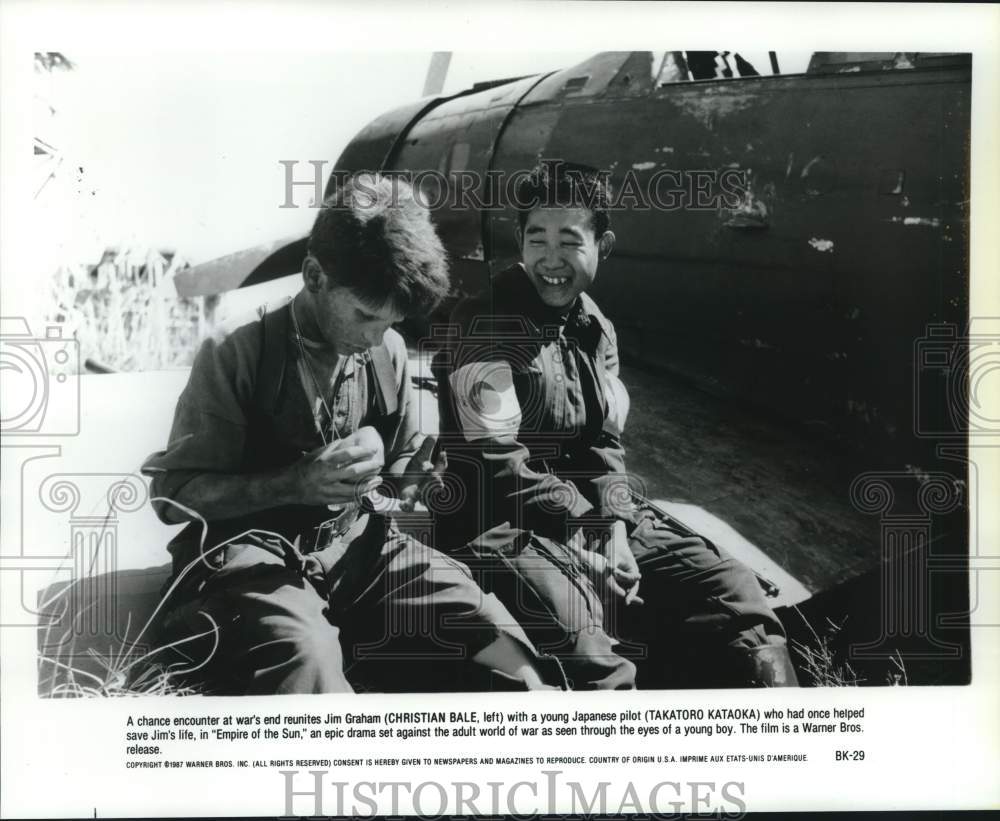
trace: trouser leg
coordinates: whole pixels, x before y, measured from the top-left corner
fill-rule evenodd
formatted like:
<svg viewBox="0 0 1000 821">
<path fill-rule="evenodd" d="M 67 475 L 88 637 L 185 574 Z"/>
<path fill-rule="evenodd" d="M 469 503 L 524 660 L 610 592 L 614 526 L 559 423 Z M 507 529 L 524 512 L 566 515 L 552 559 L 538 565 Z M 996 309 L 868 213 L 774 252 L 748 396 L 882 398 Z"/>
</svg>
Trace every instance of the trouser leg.
<svg viewBox="0 0 1000 821">
<path fill-rule="evenodd" d="M 681 532 L 673 524 L 649 511 L 644 511 L 628 542 L 642 574 L 640 592 L 645 604 L 626 606 L 619 600 L 614 603 L 615 629 L 638 644 L 646 657 L 641 663 L 640 686 L 656 688 L 689 687 L 775 686 L 796 684 L 788 655 L 782 625 L 766 602 L 754 573 L 706 539 Z"/>
<path fill-rule="evenodd" d="M 498 598 L 479 588 L 466 565 L 398 531 L 389 519 L 372 515 L 365 528 L 330 569 L 330 619 L 341 628 L 344 642 L 346 674 L 357 688 L 384 691 L 439 691 L 517 689 L 564 686 L 564 679 L 556 660 L 542 657 Z"/>
<path fill-rule="evenodd" d="M 501 527 L 493 529 L 454 553 L 469 566 L 480 585 L 500 599 L 541 652 L 552 654 L 561 662 L 570 686 L 575 689 L 627 689 L 634 686 L 635 667 L 632 662 L 620 656 L 603 626 L 603 608 L 585 571 L 564 545 L 519 529 Z"/>
<path fill-rule="evenodd" d="M 300 574 L 287 568 L 280 558 L 256 542 L 227 546 L 224 566 L 211 572 L 199 591 L 174 606 L 169 602 L 159 643 L 182 642 L 170 651 L 183 680 L 198 682 L 206 691 L 218 694 L 250 694 L 350 692 L 352 688 L 344 676 L 339 631 L 325 616 L 326 602 Z"/>
</svg>

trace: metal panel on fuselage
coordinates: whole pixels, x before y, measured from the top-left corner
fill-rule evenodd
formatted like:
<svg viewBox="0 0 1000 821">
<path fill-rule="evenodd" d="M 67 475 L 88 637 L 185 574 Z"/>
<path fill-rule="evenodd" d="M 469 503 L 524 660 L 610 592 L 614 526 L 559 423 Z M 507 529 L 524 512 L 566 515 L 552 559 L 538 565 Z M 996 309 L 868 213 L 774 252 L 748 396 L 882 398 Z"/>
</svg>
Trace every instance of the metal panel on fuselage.
<svg viewBox="0 0 1000 821">
<path fill-rule="evenodd" d="M 621 191 L 629 173 L 643 191 L 659 173 L 661 200 L 675 197 L 677 207 L 630 207 L 613 211 L 617 250 L 602 266 L 593 294 L 616 323 L 623 348 L 645 361 L 668 368 L 718 393 L 769 407 L 785 416 L 852 439 L 911 448 L 914 344 L 929 322 L 952 321 L 964 327 L 968 311 L 969 69 L 958 56 L 927 68 L 684 82 L 653 88 L 649 52 L 601 54 L 571 69 L 452 98 L 428 110 L 398 139 L 388 167 L 413 172 L 432 170 L 446 176 L 454 196 L 456 173 L 521 172 L 544 158 L 558 158 L 610 170 L 612 187 Z M 486 287 L 488 273 L 517 259 L 511 209 L 481 211 L 451 200 L 435 210 L 434 218 L 450 257 L 456 290 L 467 294 Z M 746 175 L 737 196 L 690 208 L 699 176 L 727 172 Z M 337 167 L 356 171 L 349 159 L 372 156 L 388 143 L 388 130 L 372 125 L 349 145 Z M 403 108 L 386 117 L 404 126 Z M 722 195 L 720 183 L 708 183 L 708 195 Z M 491 193 L 478 188 L 473 194 L 486 201 Z"/>
<path fill-rule="evenodd" d="M 518 108 L 500 142 L 494 166 L 511 172 L 546 156 L 610 169 L 612 186 L 620 191 L 630 171 L 642 189 L 655 174 L 675 170 L 691 194 L 695 175 L 739 171 L 747 176 L 738 210 L 752 209 L 760 221 L 734 228 L 731 201 L 703 209 L 630 207 L 612 212 L 618 243 L 614 255 L 603 265 L 593 294 L 616 322 L 624 346 L 644 360 L 664 365 L 720 393 L 766 405 L 790 417 L 851 435 L 907 444 L 912 413 L 912 347 L 928 322 L 950 320 L 963 324 L 967 308 L 969 70 L 962 67 L 838 75 L 755 78 L 668 85 L 641 96 L 606 93 L 583 99 L 566 98 Z M 512 241 L 512 211 L 489 219 L 495 267 L 518 257 Z M 660 192 L 676 187 L 668 177 Z"/>
<path fill-rule="evenodd" d="M 494 196 L 487 180 L 496 140 L 510 112 L 527 91 L 539 80 L 531 77 L 444 102 L 416 123 L 399 143 L 398 149 L 388 164 L 388 169 L 410 172 L 421 189 L 424 202 L 429 206 L 437 229 L 448 250 L 454 290 L 466 293 L 477 291 L 486 284 L 481 204 L 487 205 Z"/>
</svg>

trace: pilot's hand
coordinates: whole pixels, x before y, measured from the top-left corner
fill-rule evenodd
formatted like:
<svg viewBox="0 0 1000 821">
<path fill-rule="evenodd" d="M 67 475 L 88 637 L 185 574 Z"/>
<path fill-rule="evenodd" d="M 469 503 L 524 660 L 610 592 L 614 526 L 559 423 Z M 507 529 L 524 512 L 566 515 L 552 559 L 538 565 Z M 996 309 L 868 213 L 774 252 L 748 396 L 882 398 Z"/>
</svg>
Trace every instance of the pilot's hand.
<svg viewBox="0 0 1000 821">
<path fill-rule="evenodd" d="M 436 443 L 435 436 L 426 436 L 417 451 L 409 461 L 401 477 L 399 495 L 400 509 L 408 512 L 413 510 L 417 502 L 426 502 L 428 495 L 444 487 L 443 475 L 447 468 L 447 454 L 442 450 L 435 461 L 430 460 Z"/>
<path fill-rule="evenodd" d="M 602 544 L 589 543 L 582 529 L 576 530 L 568 544 L 583 564 L 598 590 L 608 589 L 612 594 L 624 598 L 626 605 L 644 603 L 642 599 L 637 595 L 641 574 L 635 559 L 628 545 L 626 529 L 624 521 L 616 521 Z"/>
<path fill-rule="evenodd" d="M 616 594 L 624 597 L 626 604 L 641 604 L 645 602 L 637 596 L 641 575 L 638 565 L 628 543 L 625 522 L 618 520 L 615 524 L 612 536 L 608 546 L 609 552 L 609 563 L 611 567 L 611 580 L 609 585 Z"/>
<path fill-rule="evenodd" d="M 333 505 L 359 502 L 362 496 L 380 485 L 379 475 L 384 463 L 384 447 L 378 434 L 372 427 L 361 429 L 351 436 L 320 447 L 302 456 L 289 470 L 295 497 L 298 504 L 313 505 Z"/>
</svg>

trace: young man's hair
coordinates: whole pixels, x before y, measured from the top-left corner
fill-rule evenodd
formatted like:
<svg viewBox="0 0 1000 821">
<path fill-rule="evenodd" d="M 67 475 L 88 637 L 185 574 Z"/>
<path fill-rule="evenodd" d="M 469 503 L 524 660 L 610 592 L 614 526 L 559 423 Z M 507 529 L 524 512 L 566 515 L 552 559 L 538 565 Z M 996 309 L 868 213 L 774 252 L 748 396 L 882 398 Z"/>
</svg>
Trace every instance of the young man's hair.
<svg viewBox="0 0 1000 821">
<path fill-rule="evenodd" d="M 426 210 L 414 197 L 411 186 L 401 178 L 364 173 L 348 178 L 325 199 L 313 226 L 308 243 L 308 250 L 327 275 L 330 284 L 349 288 L 364 302 L 376 308 L 388 305 L 405 317 L 429 314 L 449 292 L 450 285 L 445 251 Z"/>
<path fill-rule="evenodd" d="M 522 232 L 532 210 L 539 207 L 587 208 L 592 212 L 592 225 L 596 238 L 600 238 L 610 227 L 609 203 L 611 195 L 606 173 L 587 165 L 558 161 L 546 160 L 534 168 L 527 176 L 520 179 L 516 187 L 514 204 Z"/>
</svg>

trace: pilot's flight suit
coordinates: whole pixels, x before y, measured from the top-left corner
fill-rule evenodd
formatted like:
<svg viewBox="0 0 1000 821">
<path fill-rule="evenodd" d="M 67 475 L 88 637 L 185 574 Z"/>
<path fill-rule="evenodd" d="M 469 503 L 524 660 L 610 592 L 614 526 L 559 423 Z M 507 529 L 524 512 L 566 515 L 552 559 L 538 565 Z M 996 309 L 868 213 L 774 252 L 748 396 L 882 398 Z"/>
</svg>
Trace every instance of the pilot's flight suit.
<svg viewBox="0 0 1000 821">
<path fill-rule="evenodd" d="M 166 601 L 161 643 L 205 633 L 202 639 L 178 646 L 197 680 L 216 693 L 328 692 L 367 689 L 416 691 L 520 687 L 524 683 L 502 671 L 485 669 L 468 661 L 504 632 L 525 646 L 543 681 L 564 683 L 557 661 L 539 658 L 504 606 L 478 588 L 464 565 L 399 532 L 391 519 L 373 512 L 348 510 L 334 526 L 315 527 L 334 516 L 326 507 L 287 506 L 210 524 L 206 538 L 199 523 L 190 523 L 170 545 L 174 561 L 173 585 Z M 170 498 L 191 478 L 201 473 L 248 474 L 286 467 L 322 444 L 320 424 L 331 439 L 343 438 L 364 425 L 374 425 L 385 443 L 387 473 L 406 464 L 419 438 L 403 340 L 390 329 L 382 346 L 346 358 L 326 389 L 332 420 L 317 422 L 311 408 L 321 408 L 315 382 L 308 378 L 286 305 L 218 340 L 208 340 L 199 351 L 187 386 L 179 400 L 167 449 L 150 457 L 142 469 L 152 477 L 152 496 Z M 170 504 L 154 502 L 162 517 Z M 321 550 L 310 554 L 319 533 Z M 224 549 L 210 549 L 231 539 Z"/>
<path fill-rule="evenodd" d="M 467 562 L 484 589 L 495 592 L 519 619 L 536 646 L 559 657 L 574 688 L 617 688 L 635 686 L 635 660 L 640 662 L 639 685 L 645 687 L 724 686 L 795 683 L 781 625 L 766 603 L 753 573 L 707 540 L 694 536 L 657 513 L 632 503 L 620 437 L 625 391 L 618 378 L 618 351 L 613 327 L 586 293 L 563 315 L 544 305 L 520 264 L 498 274 L 489 293 L 458 304 L 451 321 L 458 334 L 437 364 L 441 392 L 442 445 L 447 451 L 451 490 L 436 508 L 440 521 L 438 546 Z M 599 532 L 617 518 L 626 521 L 630 546 L 642 574 L 639 592 L 645 603 L 625 606 L 622 597 L 598 592 L 566 542 L 576 527 Z"/>
</svg>

